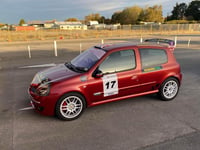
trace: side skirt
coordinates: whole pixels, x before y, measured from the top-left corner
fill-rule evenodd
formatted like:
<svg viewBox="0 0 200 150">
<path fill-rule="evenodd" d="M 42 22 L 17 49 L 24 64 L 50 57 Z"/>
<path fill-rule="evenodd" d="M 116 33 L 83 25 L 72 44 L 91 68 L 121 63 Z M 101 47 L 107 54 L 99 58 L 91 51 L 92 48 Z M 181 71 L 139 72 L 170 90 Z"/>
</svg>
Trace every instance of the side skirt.
<svg viewBox="0 0 200 150">
<path fill-rule="evenodd" d="M 103 101 L 95 102 L 93 103 L 89 106 L 88 107 L 94 106 L 106 103 L 110 102 L 119 101 L 117 100 L 122 100 L 135 97 L 146 95 L 156 93 L 160 91 L 158 90 L 154 90 L 152 91 L 145 92 L 143 93 L 133 94 L 125 96 L 119 97 L 116 98 Z"/>
</svg>

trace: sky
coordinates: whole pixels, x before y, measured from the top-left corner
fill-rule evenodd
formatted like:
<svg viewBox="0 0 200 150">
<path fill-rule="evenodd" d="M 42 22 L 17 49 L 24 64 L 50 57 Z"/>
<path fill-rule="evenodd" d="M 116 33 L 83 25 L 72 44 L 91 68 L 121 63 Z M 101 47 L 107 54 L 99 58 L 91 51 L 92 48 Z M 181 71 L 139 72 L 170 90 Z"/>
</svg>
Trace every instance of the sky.
<svg viewBox="0 0 200 150">
<path fill-rule="evenodd" d="M 19 23 L 20 19 L 24 19 L 26 22 L 36 20 L 42 20 L 40 21 L 51 20 L 64 21 L 65 19 L 72 18 L 76 18 L 82 20 L 86 16 L 92 13 L 98 13 L 102 16 L 104 16 L 107 18 L 111 18 L 112 14 L 117 11 L 124 10 L 122 9 L 136 5 L 143 8 L 147 6 L 162 5 L 163 9 L 163 16 L 167 16 L 167 14 L 170 14 L 176 4 L 176 3 L 180 3 L 184 2 L 184 3 L 188 4 L 193 0 L 0 0 L 0 23 L 15 24 Z"/>
</svg>

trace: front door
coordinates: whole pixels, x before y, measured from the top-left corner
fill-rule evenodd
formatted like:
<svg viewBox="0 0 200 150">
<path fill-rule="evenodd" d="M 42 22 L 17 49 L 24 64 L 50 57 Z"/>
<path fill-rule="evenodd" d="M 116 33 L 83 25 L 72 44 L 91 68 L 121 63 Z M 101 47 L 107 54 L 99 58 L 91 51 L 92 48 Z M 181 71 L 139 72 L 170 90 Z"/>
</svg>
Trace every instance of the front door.
<svg viewBox="0 0 200 150">
<path fill-rule="evenodd" d="M 135 52 L 136 51 L 128 49 L 130 50 L 123 50 L 111 53 L 111 54 L 107 56 L 103 62 L 97 67 L 96 71 L 102 74 L 102 77 L 92 77 L 88 82 L 88 89 L 87 87 L 90 97 L 93 103 L 107 100 L 111 100 L 115 98 L 138 93 L 139 91 L 139 82 L 138 77 L 139 71 L 136 67 L 136 63 Z"/>
</svg>

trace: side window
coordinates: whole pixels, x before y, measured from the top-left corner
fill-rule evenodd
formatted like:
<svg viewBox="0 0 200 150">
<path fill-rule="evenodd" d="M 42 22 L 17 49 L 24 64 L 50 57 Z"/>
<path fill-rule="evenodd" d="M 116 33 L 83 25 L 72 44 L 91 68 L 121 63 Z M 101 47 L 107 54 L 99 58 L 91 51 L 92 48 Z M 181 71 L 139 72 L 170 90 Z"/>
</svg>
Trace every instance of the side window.
<svg viewBox="0 0 200 150">
<path fill-rule="evenodd" d="M 100 71 L 105 74 L 106 73 L 120 72 L 121 71 L 133 69 L 136 67 L 135 60 L 135 54 L 133 50 L 122 50 L 124 51 L 119 51 L 111 53 L 102 63 L 99 67 L 99 71 Z"/>
<path fill-rule="evenodd" d="M 139 49 L 140 53 L 141 60 L 142 66 L 142 68 L 146 68 L 155 66 L 163 64 L 167 62 L 168 61 L 166 52 L 164 51 L 166 50 L 160 49 Z"/>
</svg>

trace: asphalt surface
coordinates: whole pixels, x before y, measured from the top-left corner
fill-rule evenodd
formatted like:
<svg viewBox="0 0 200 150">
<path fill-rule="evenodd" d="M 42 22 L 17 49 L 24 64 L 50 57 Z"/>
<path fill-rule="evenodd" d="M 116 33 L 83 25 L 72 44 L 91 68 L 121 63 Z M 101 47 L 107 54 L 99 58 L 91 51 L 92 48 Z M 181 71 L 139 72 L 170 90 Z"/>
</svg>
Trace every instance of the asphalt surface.
<svg viewBox="0 0 200 150">
<path fill-rule="evenodd" d="M 59 120 L 55 117 L 42 116 L 30 109 L 29 98 L 27 91 L 29 85 L 35 73 L 43 69 L 38 67 L 34 68 L 21 68 L 26 66 L 56 63 L 57 64 L 72 60 L 71 59 L 80 53 L 77 51 L 72 51 L 64 48 L 59 50 L 58 57 L 55 57 L 53 51 L 44 49 L 32 52 L 32 58 L 28 59 L 27 51 L 22 50 L 18 51 L 0 51 L 0 150 L 39 150 L 43 149 L 54 150 L 56 149 L 63 150 L 133 150 L 137 149 L 142 150 L 200 150 L 200 71 L 199 67 L 200 63 L 200 49 L 196 48 L 176 48 L 175 55 L 182 68 L 183 76 L 183 82 L 178 96 L 172 101 L 164 102 L 159 100 L 155 95 L 151 95 L 129 99 L 121 101 L 109 103 L 87 109 L 79 119 L 68 122 Z"/>
</svg>

